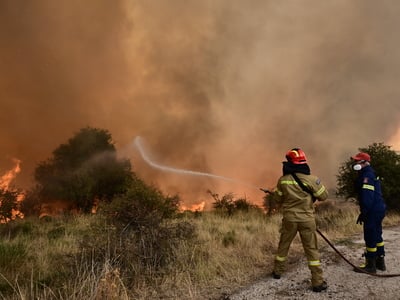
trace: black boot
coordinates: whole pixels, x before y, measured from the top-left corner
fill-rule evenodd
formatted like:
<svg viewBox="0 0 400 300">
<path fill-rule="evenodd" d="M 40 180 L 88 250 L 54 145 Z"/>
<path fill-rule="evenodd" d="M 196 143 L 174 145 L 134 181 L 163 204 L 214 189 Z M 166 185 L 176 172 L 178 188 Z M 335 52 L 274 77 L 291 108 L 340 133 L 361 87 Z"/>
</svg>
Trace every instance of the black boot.
<svg viewBox="0 0 400 300">
<path fill-rule="evenodd" d="M 386 268 L 385 264 L 384 255 L 383 255 L 376 257 L 376 269 L 383 271 L 386 271 Z"/>
<path fill-rule="evenodd" d="M 324 280 L 323 283 L 321 285 L 315 286 L 312 287 L 313 292 L 320 292 L 327 289 L 327 287 L 328 287 L 326 282 Z"/>
<path fill-rule="evenodd" d="M 372 273 L 376 273 L 376 257 L 366 257 L 366 264 L 354 269 L 355 272 L 362 273 L 362 272 L 360 269 L 364 270 L 365 272 Z"/>
</svg>

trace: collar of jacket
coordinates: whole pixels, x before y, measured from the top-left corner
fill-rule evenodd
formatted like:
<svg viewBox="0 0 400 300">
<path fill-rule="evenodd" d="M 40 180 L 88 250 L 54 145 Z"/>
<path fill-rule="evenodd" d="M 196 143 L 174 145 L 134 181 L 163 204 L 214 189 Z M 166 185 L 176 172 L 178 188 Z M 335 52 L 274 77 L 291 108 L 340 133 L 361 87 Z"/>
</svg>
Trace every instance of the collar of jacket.
<svg viewBox="0 0 400 300">
<path fill-rule="evenodd" d="M 310 167 L 309 168 L 308 164 L 294 164 L 290 162 L 284 161 L 283 163 L 282 161 L 283 167 L 282 166 L 283 175 L 286 175 L 294 173 L 300 173 L 304 174 L 309 175 L 311 174 Z"/>
</svg>

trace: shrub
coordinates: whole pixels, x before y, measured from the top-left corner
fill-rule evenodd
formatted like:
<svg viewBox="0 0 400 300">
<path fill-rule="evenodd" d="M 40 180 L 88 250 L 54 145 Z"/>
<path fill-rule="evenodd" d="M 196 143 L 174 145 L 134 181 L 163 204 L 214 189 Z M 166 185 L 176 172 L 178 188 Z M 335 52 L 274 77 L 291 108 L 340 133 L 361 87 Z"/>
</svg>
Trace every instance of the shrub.
<svg viewBox="0 0 400 300">
<path fill-rule="evenodd" d="M 239 198 L 235 200 L 233 193 L 229 193 L 224 195 L 220 199 L 219 195 L 208 190 L 207 192 L 214 198 L 213 207 L 217 214 L 231 216 L 236 212 L 248 212 L 251 210 L 261 210 L 257 205 L 252 204 L 245 198 Z"/>
<path fill-rule="evenodd" d="M 192 241 L 196 237 L 194 225 L 182 218 L 176 218 L 178 211 L 179 197 L 164 196 L 157 188 L 147 185 L 139 179 L 135 178 L 132 185 L 126 194 L 115 198 L 110 204 L 101 204 L 99 211 L 106 225 L 100 223 L 92 229 L 93 234 L 84 238 L 81 243 L 81 250 L 85 257 L 89 256 L 91 260 L 110 261 L 113 268 L 118 268 L 126 285 L 131 286 L 139 280 L 152 280 L 154 275 L 164 273 L 173 268 L 173 264 L 176 260 L 178 249 L 184 244 Z"/>
<path fill-rule="evenodd" d="M 28 202 L 33 204 L 24 208 L 28 209 L 34 209 L 35 203 L 38 197 L 41 201 L 52 201 L 56 199 L 70 202 L 78 209 L 86 213 L 90 213 L 95 200 L 104 201 L 110 201 L 115 195 L 124 193 L 130 184 L 132 175 L 130 161 L 126 159 L 118 159 L 115 147 L 112 140 L 111 134 L 106 130 L 88 127 L 82 129 L 71 138 L 70 138 L 66 144 L 62 144 L 54 150 L 51 157 L 45 161 L 39 163 L 34 172 L 34 177 L 37 184 L 29 198 Z"/>
<path fill-rule="evenodd" d="M 0 187 L 0 221 L 4 223 L 5 222 L 7 222 L 11 220 L 16 217 L 12 214 L 19 209 L 19 205 L 18 198 L 21 192 L 16 189 L 1 189 Z"/>
<path fill-rule="evenodd" d="M 17 268 L 17 266 L 19 266 L 23 264 L 27 256 L 27 252 L 25 246 L 21 243 L 1 243 L 0 241 L 0 268 L 3 270 L 7 268 Z"/>
</svg>

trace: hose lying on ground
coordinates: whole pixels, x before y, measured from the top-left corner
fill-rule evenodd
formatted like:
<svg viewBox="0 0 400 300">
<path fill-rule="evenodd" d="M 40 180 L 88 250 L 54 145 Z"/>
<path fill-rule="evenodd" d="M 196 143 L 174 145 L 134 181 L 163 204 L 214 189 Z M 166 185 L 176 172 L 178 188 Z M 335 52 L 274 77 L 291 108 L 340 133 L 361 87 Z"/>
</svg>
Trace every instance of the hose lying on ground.
<svg viewBox="0 0 400 300">
<path fill-rule="evenodd" d="M 339 252 L 336 248 L 322 233 L 318 228 L 317 230 L 318 234 L 323 238 L 334 251 L 350 265 L 356 270 L 362 273 L 378 277 L 396 277 L 400 276 L 400 274 L 382 274 L 372 273 L 368 272 L 361 268 L 360 267 L 356 266 L 345 257 L 344 257 L 342 253 Z"/>
<path fill-rule="evenodd" d="M 400 276 L 400 274 L 382 274 L 372 273 L 368 272 L 361 268 L 357 266 L 356 266 L 345 257 L 336 248 L 322 233 L 318 228 L 317 230 L 318 234 L 325 240 L 332 249 L 350 265 L 356 270 L 360 272 L 360 273 L 364 273 L 372 276 L 381 277 L 396 277 Z M 272 194 L 273 192 L 267 189 L 260 188 L 260 190 L 266 193 L 267 194 Z M 296 180 L 302 188 L 304 190 L 309 193 L 311 193 L 300 183 L 302 182 L 295 178 Z"/>
</svg>

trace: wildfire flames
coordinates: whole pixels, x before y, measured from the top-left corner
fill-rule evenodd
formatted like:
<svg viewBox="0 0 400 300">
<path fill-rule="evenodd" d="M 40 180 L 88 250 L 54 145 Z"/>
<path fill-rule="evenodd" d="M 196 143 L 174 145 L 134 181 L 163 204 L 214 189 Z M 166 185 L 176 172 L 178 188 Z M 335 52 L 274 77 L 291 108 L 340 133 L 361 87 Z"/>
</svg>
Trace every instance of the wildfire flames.
<svg viewBox="0 0 400 300">
<path fill-rule="evenodd" d="M 17 159 L 13 159 L 13 160 L 15 163 L 16 164 L 14 168 L 6 172 L 0 179 L 0 188 L 6 190 L 8 190 L 12 181 L 14 180 L 17 175 L 21 170 L 20 165 L 21 161 Z"/>
<path fill-rule="evenodd" d="M 0 177 L 0 189 L 5 191 L 10 190 L 10 186 L 12 182 L 16 177 L 18 173 L 20 173 L 21 170 L 20 165 L 21 161 L 18 159 L 13 159 L 14 163 L 15 161 L 15 167 L 10 170 Z M 23 218 L 23 213 L 18 210 L 14 210 L 13 208 L 12 213 L 12 219 L 14 219 L 17 217 Z M 24 198 L 24 194 L 20 193 L 17 197 L 17 202 L 21 202 Z"/>
<path fill-rule="evenodd" d="M 186 210 L 193 211 L 203 211 L 205 207 L 205 201 L 202 202 L 198 204 L 194 204 L 189 207 L 190 206 L 181 205 L 180 210 L 183 211 L 188 211 Z"/>
</svg>

